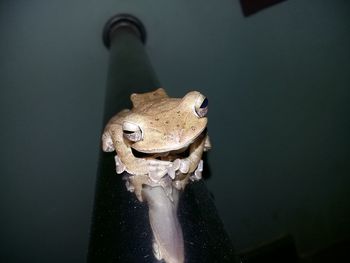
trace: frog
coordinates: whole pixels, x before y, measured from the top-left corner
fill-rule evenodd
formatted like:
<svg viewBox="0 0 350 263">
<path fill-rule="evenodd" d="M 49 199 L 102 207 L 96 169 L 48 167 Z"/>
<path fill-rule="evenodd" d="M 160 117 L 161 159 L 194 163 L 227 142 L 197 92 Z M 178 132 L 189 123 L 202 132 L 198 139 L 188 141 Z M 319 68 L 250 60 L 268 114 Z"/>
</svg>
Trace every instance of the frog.
<svg viewBox="0 0 350 263">
<path fill-rule="evenodd" d="M 170 199 L 173 187 L 182 191 L 189 182 L 202 179 L 203 164 L 202 153 L 210 149 L 211 145 L 207 131 L 207 125 L 208 99 L 198 91 L 190 91 L 182 98 L 170 98 L 162 87 L 145 93 L 133 93 L 130 97 L 132 108 L 122 110 L 110 119 L 105 128 L 102 137 L 102 149 L 106 152 L 115 152 L 116 174 L 128 173 L 125 177 L 127 189 L 135 194 L 139 201 L 143 201 L 142 189 L 144 185 L 163 187 Z"/>
<path fill-rule="evenodd" d="M 140 202 L 146 201 L 148 205 L 149 218 L 154 240 L 152 246 L 155 258 L 159 260 L 163 260 L 167 263 L 183 263 L 185 258 L 183 236 L 177 214 L 180 192 L 184 190 L 187 184 L 202 179 L 203 163 L 202 156 L 204 152 L 209 150 L 211 146 L 207 130 L 208 99 L 198 91 L 190 91 L 182 98 L 170 98 L 162 87 L 155 90 L 144 93 L 133 93 L 130 97 L 132 108 L 122 110 L 110 119 L 105 128 L 102 135 L 102 149 L 106 152 L 115 152 L 116 174 L 123 174 L 127 190 L 134 193 Z"/>
</svg>

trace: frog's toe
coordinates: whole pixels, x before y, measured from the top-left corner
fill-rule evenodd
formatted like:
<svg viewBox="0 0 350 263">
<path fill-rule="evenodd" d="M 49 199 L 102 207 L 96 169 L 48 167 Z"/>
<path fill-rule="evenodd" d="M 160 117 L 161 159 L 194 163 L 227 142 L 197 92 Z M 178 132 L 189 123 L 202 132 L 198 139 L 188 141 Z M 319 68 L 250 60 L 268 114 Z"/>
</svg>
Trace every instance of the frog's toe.
<svg viewBox="0 0 350 263">
<path fill-rule="evenodd" d="M 168 165 L 167 172 L 171 179 L 174 179 L 176 174 L 176 171 L 178 171 L 180 167 L 181 160 L 179 159 L 174 160 L 169 166 Z"/>
<path fill-rule="evenodd" d="M 117 154 L 115 157 L 116 170 L 117 174 L 120 174 L 124 172 L 126 168 L 124 164 L 122 162 L 118 156 Z"/>
<path fill-rule="evenodd" d="M 186 158 L 187 159 L 183 159 L 181 160 L 179 169 L 181 173 L 185 174 L 189 172 L 190 165 L 190 161 Z"/>
<path fill-rule="evenodd" d="M 196 169 L 192 175 L 191 174 L 190 178 L 192 181 L 197 181 L 201 179 L 202 179 L 203 164 L 203 160 L 200 160 L 200 161 Z"/>
<path fill-rule="evenodd" d="M 105 132 L 104 134 L 103 132 L 102 139 L 102 148 L 104 152 L 111 152 L 115 150 L 115 149 L 111 136 L 110 137 L 109 133 Z"/>
</svg>

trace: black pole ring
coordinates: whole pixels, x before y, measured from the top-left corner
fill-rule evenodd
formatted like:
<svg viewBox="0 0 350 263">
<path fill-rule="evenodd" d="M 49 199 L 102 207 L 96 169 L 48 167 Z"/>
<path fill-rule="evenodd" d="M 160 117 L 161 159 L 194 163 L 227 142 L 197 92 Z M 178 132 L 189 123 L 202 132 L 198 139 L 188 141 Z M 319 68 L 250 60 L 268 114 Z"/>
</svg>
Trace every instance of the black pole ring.
<svg viewBox="0 0 350 263">
<path fill-rule="evenodd" d="M 132 30 L 138 35 L 143 44 L 145 44 L 146 40 L 146 32 L 145 28 L 143 24 L 139 19 L 132 15 L 128 14 L 117 14 L 109 19 L 106 23 L 103 30 L 103 42 L 107 49 L 111 48 L 110 47 L 111 41 L 111 36 L 114 31 L 119 28 L 124 27 L 130 28 Z"/>
</svg>

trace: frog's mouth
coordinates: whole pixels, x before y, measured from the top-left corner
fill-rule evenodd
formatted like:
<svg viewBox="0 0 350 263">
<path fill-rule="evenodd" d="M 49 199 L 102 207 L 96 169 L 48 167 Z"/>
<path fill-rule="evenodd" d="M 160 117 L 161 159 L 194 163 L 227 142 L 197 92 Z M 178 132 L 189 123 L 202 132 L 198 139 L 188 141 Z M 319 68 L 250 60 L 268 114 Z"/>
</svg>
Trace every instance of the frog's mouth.
<svg viewBox="0 0 350 263">
<path fill-rule="evenodd" d="M 152 159 L 162 160 L 167 161 L 171 161 L 171 162 L 177 159 L 181 159 L 189 157 L 190 153 L 190 145 L 188 146 L 177 150 L 164 152 L 158 153 L 146 153 L 138 151 L 132 148 L 131 147 L 133 155 L 137 158 Z"/>
<path fill-rule="evenodd" d="M 190 149 L 191 149 L 192 144 L 196 143 L 197 140 L 202 140 L 204 139 L 206 134 L 207 134 L 207 129 L 204 129 L 200 135 L 196 137 L 193 141 L 186 146 L 179 149 L 168 151 L 152 153 L 147 153 L 134 149 L 131 145 L 132 154 L 137 158 L 150 159 L 154 159 L 166 161 L 170 161 L 171 162 L 177 159 L 183 159 L 189 157 L 191 153 Z"/>
</svg>

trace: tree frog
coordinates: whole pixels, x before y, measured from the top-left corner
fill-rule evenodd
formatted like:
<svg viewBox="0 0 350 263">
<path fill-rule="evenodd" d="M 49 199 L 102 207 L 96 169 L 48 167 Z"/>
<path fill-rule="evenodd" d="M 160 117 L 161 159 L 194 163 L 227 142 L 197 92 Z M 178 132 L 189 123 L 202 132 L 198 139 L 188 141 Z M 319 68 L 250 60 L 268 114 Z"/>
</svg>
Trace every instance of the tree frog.
<svg viewBox="0 0 350 263">
<path fill-rule="evenodd" d="M 164 89 L 160 88 L 151 92 L 140 94 L 132 93 L 131 98 L 133 106 L 132 110 L 126 109 L 121 111 L 110 120 L 106 126 L 102 138 L 102 149 L 107 152 L 116 151 L 116 171 L 119 175 L 125 171 L 130 175 L 125 179 L 128 190 L 134 192 L 139 200 L 143 201 L 142 192 L 143 185 L 158 186 L 168 189 L 171 185 L 178 189 L 183 189 L 189 180 L 199 180 L 203 169 L 202 152 L 210 149 L 211 147 L 206 128 L 207 124 L 208 98 L 196 91 L 189 92 L 182 98 L 169 98 Z"/>
<path fill-rule="evenodd" d="M 164 89 L 160 88 L 154 91 L 141 94 L 131 94 L 132 108 L 123 110 L 117 114 L 107 123 L 102 136 L 102 147 L 104 151 L 109 152 L 116 151 L 115 161 L 117 174 L 125 173 L 126 186 L 129 191 L 134 192 L 139 201 L 147 200 L 149 210 L 149 218 L 154 238 L 153 247 L 155 257 L 160 260 L 164 259 L 166 263 L 184 263 L 184 249 L 182 231 L 177 218 L 177 207 L 179 199 L 179 192 L 184 189 L 188 182 L 201 179 L 201 174 L 203 167 L 202 154 L 211 148 L 207 130 L 208 99 L 198 91 L 191 91 L 182 98 L 172 98 L 167 95 Z"/>
</svg>

